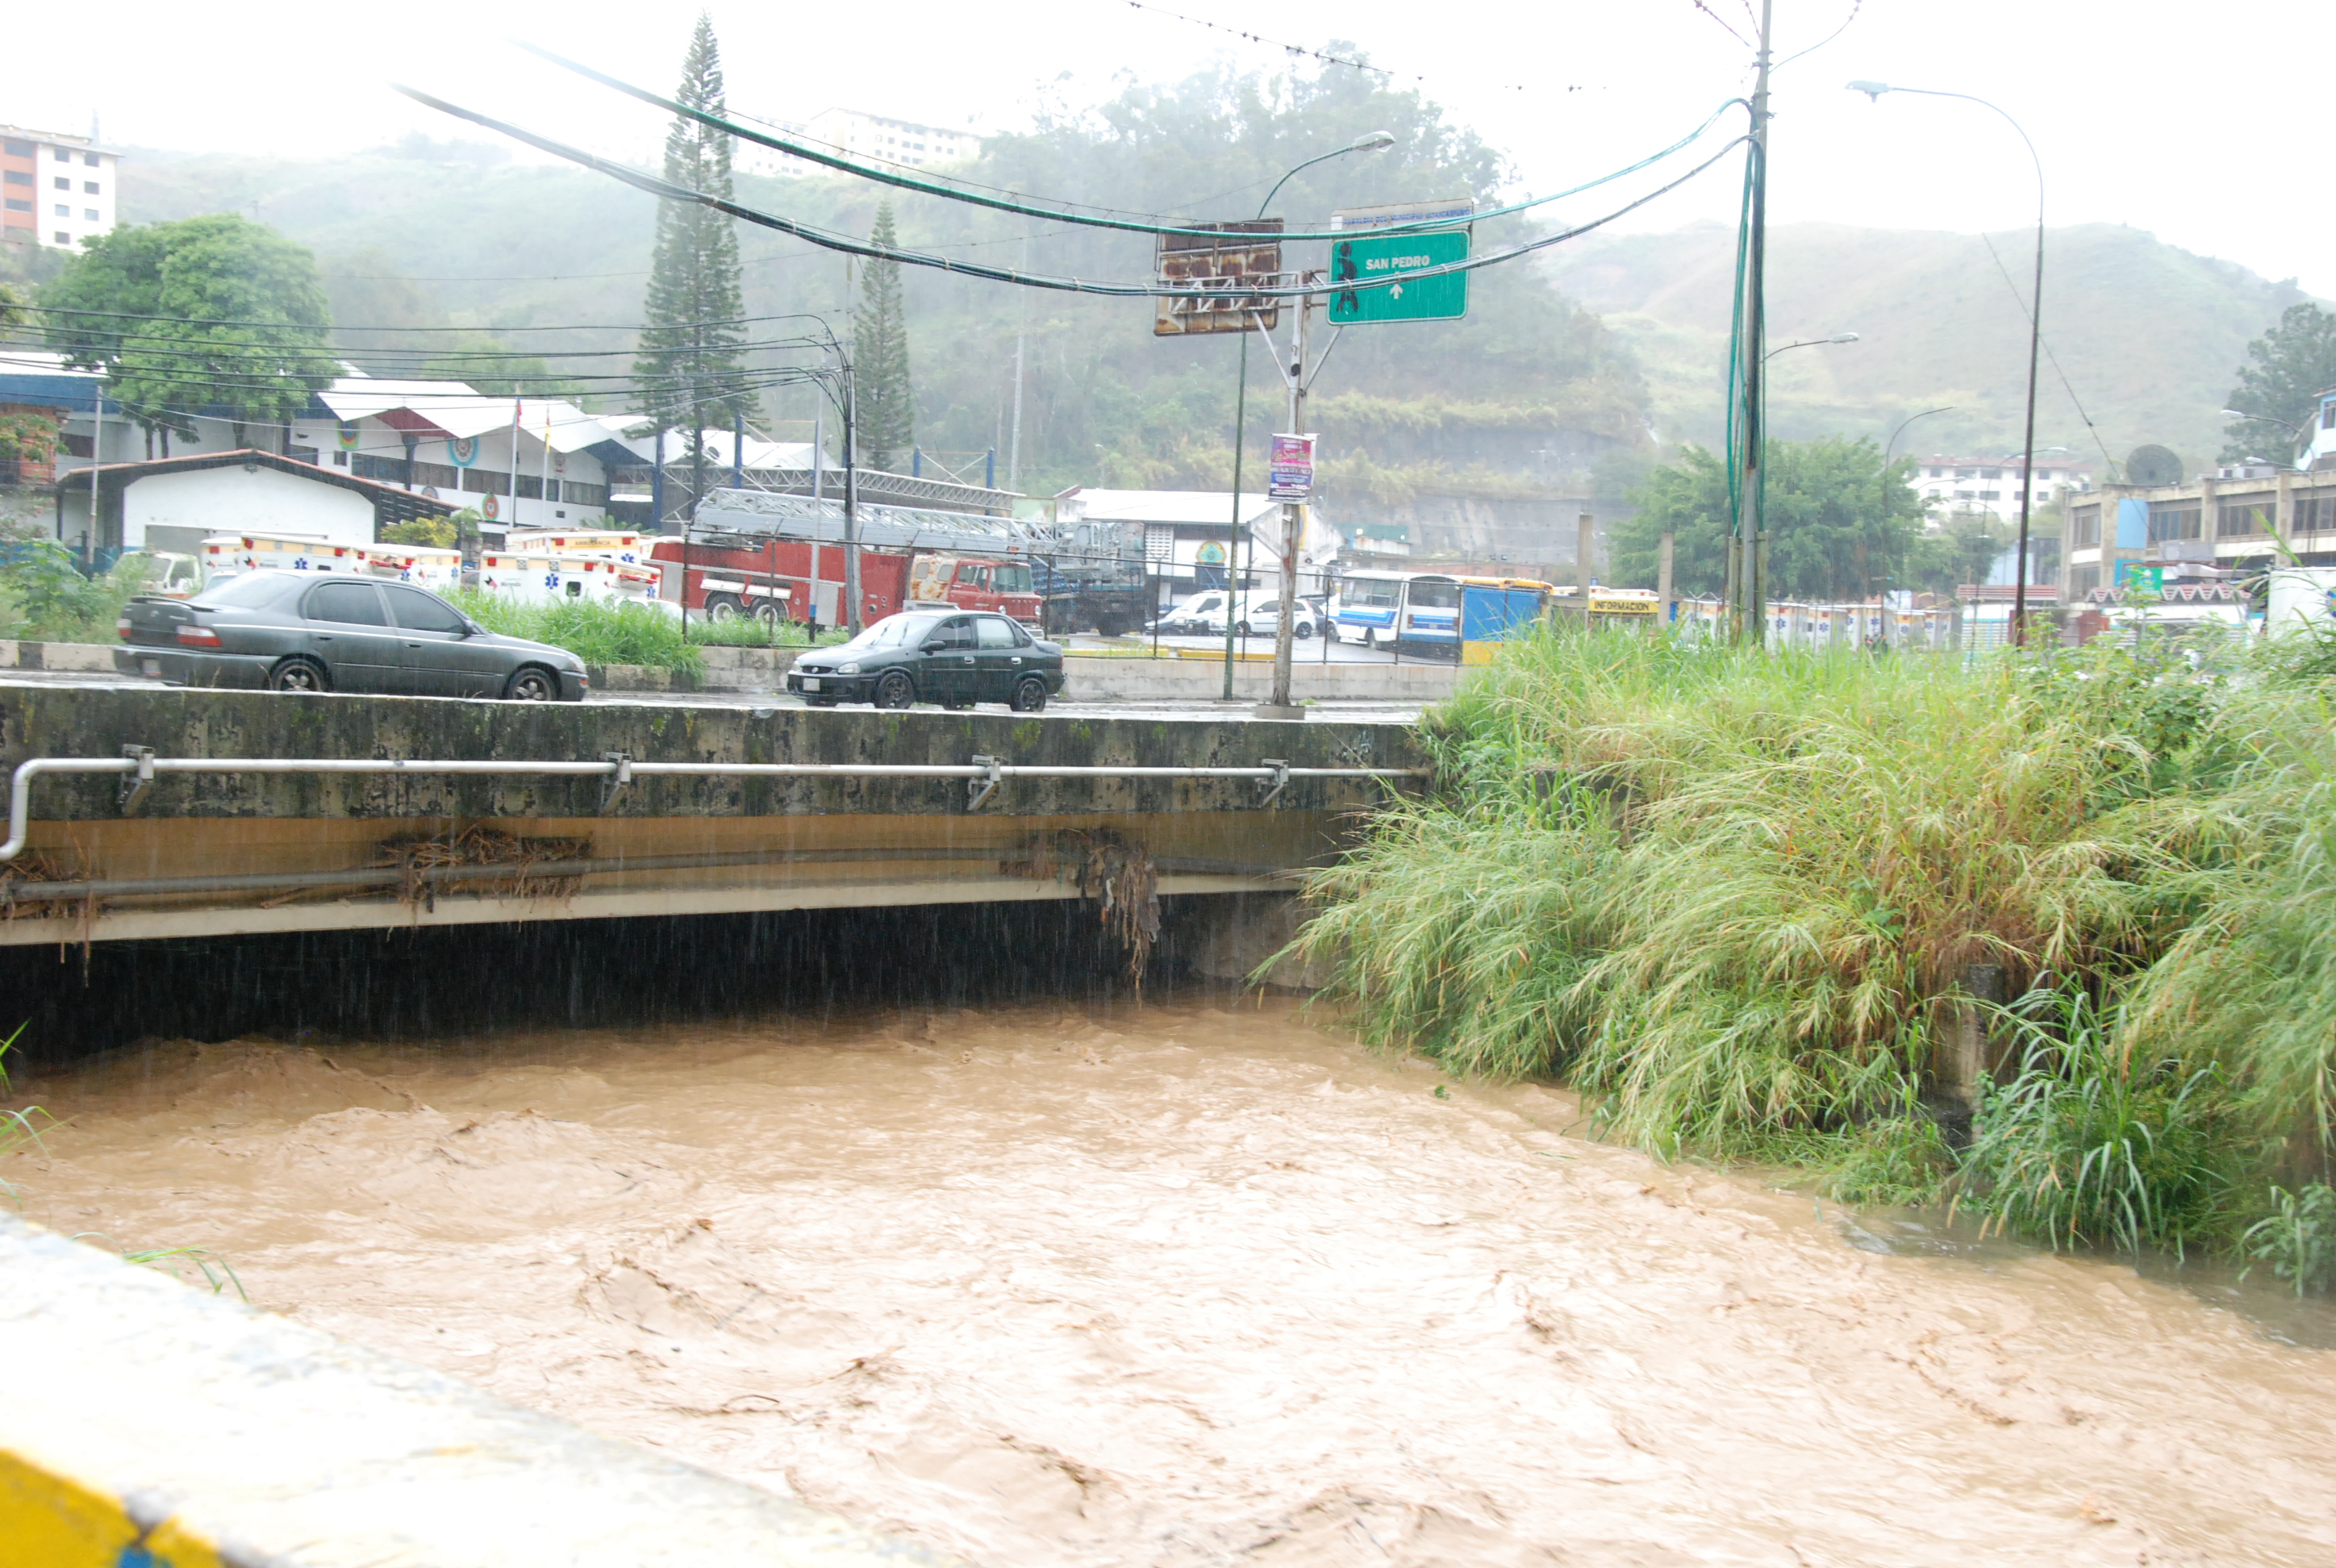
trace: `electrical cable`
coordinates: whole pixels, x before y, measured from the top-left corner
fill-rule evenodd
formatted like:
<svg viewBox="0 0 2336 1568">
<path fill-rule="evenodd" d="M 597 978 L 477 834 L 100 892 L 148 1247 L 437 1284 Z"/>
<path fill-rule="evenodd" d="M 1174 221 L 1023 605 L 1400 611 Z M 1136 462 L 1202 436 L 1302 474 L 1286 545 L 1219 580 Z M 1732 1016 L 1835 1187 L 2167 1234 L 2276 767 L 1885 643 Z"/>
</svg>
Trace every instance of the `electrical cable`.
<svg viewBox="0 0 2336 1568">
<path fill-rule="evenodd" d="M 1059 203 L 1045 206 L 990 197 L 915 176 L 885 172 L 843 157 L 819 151 L 806 144 L 748 130 L 721 117 L 629 83 L 525 41 L 514 41 L 532 54 L 615 91 L 735 137 L 819 164 L 897 188 L 1037 219 L 1129 232 L 1254 240 L 1256 230 L 1223 229 L 1092 216 L 1068 210 Z M 1484 221 L 1520 213 L 1605 184 L 1656 163 L 1699 140 L 1729 107 L 1742 101 L 1732 99 L 1721 103 L 1694 131 L 1645 159 L 1573 188 L 1475 213 L 1471 221 Z M 398 92 L 431 106 L 509 134 L 520 133 L 406 87 L 395 84 Z M 1372 229 L 1373 236 L 1398 236 L 1429 231 L 1450 226 L 1440 219 Z M 1331 240 L 1352 237 L 1352 230 L 1290 230 L 1279 236 L 1284 242 Z"/>
<path fill-rule="evenodd" d="M 261 327 L 283 329 L 317 330 L 303 324 L 272 321 L 170 317 L 49 306 L 31 305 L 26 307 L 45 315 L 200 326 Z M 620 325 L 583 324 L 503 326 L 377 326 L 341 328 L 377 333 L 493 333 L 602 331 L 628 333 L 643 330 L 638 323 Z M 765 316 L 716 318 L 660 326 L 657 330 L 681 330 L 793 320 L 825 321 L 823 317 L 813 312 L 791 312 Z"/>
<path fill-rule="evenodd" d="M 871 259 L 890 260 L 988 280 L 1050 290 L 1114 297 L 1295 298 L 1319 292 L 1309 283 L 1212 287 L 1199 284 L 1106 283 L 1058 275 L 1035 274 L 872 243 L 691 190 L 541 136 L 474 111 L 461 108 L 415 89 L 400 85 L 395 90 L 426 106 L 498 132 L 664 199 L 699 205 L 745 221 L 790 234 L 828 249 Z M 1673 180 L 1596 219 L 1484 256 L 1392 275 L 1382 280 L 1348 280 L 1341 286 L 1351 291 L 1407 285 L 1428 278 L 1477 270 L 1530 255 L 1595 230 L 1689 181 L 1724 158 L 1743 137 L 1724 143 L 1712 156 Z M 1198 230 L 1160 230 L 1170 233 L 1202 233 Z"/>
<path fill-rule="evenodd" d="M 2076 394 L 2052 347 L 2049 337 L 2039 333 L 2039 336 L 2045 353 L 2083 423 L 2099 448 L 2109 472 L 2116 472 L 2116 461 L 2110 453 L 2099 431 Z M 2033 327 L 2034 320 L 2029 305 L 1993 246 L 1991 238 L 1982 231 L 1981 237 L 2020 308 L 2023 319 Z"/>
</svg>

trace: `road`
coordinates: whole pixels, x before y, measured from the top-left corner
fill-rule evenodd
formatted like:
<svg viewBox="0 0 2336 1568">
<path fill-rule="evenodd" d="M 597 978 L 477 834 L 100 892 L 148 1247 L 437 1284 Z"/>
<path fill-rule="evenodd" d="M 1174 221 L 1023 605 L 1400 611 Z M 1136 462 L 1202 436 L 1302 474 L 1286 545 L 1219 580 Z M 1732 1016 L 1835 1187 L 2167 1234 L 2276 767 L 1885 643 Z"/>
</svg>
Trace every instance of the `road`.
<svg viewBox="0 0 2336 1568">
<path fill-rule="evenodd" d="M 1057 716 L 1101 718 L 1141 714 L 1152 717 L 1222 722 L 1228 718 L 1247 719 L 1253 705 L 1249 702 L 1057 702 L 1050 703 L 1046 712 Z M 594 691 L 586 700 L 594 704 L 633 704 L 713 708 L 797 709 L 808 706 L 799 698 L 779 691 L 651 692 L 638 691 Z M 1309 711 L 1321 717 L 1353 723 L 1416 723 L 1423 710 L 1418 703 L 1382 702 L 1323 702 L 1310 705 Z M 11 669 L 0 673 L 0 684 L 150 689 L 152 684 L 108 673 Z M 980 705 L 975 712 L 1007 712 L 1005 704 Z M 834 711 L 873 713 L 873 708 L 847 706 Z"/>
<path fill-rule="evenodd" d="M 1318 638 L 1294 643 L 1293 662 L 1316 663 L 1414 665 L 1427 661 L 1409 653 L 1398 660 L 1392 652 L 1368 648 L 1359 643 L 1329 642 Z M 1148 638 L 1102 638 L 1090 634 L 1076 634 L 1061 640 L 1068 652 L 1153 647 L 1154 639 Z M 1174 649 L 1222 656 L 1225 643 L 1222 637 L 1161 637 L 1156 645 L 1164 653 Z M 1274 648 L 1271 638 L 1253 638 L 1236 641 L 1236 651 L 1250 659 L 1270 660 Z"/>
</svg>

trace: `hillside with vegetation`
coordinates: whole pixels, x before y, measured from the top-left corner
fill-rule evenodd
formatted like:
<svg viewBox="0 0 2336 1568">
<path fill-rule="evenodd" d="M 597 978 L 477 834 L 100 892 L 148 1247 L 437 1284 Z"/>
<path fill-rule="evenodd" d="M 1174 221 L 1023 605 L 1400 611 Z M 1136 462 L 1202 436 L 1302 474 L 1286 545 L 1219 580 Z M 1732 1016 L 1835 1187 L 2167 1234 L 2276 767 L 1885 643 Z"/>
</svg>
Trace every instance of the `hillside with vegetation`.
<svg viewBox="0 0 2336 1568">
<path fill-rule="evenodd" d="M 1771 422 L 1780 438 L 1870 433 L 1881 440 L 1905 415 L 1945 404 L 1957 411 L 1926 421 L 1918 442 L 1923 450 L 2008 451 L 2019 447 L 2027 363 L 2026 296 L 2032 262 L 2032 231 L 1981 235 L 1783 225 L 1770 234 L 1769 310 L 1772 345 L 1855 330 L 1858 344 L 1797 350 L 1775 360 Z M 2222 408 L 2246 361 L 2245 346 L 2303 297 L 2292 281 L 2273 283 L 2234 264 L 2185 251 L 2129 227 L 2089 225 L 2048 230 L 2044 328 L 2052 356 L 2042 367 L 2037 441 L 2098 461 L 2104 450 L 2118 460 L 2146 442 L 2172 447 L 2194 470 L 2224 445 Z M 1631 349 L 1648 380 L 1662 435 L 1715 444 L 1722 435 L 1734 230 L 1711 224 L 1671 232 L 1621 236 L 1559 250 L 1550 274 Z"/>
</svg>

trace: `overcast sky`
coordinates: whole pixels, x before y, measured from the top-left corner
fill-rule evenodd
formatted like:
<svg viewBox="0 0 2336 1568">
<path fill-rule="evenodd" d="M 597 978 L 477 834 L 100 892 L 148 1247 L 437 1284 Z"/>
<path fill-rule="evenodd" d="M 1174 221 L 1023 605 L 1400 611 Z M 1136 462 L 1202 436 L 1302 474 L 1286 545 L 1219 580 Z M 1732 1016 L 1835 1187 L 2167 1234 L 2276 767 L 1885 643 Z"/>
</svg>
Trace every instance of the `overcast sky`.
<svg viewBox="0 0 2336 1568">
<path fill-rule="evenodd" d="M 2049 181 L 2049 222 L 2121 222 L 2336 297 L 2336 256 L 2313 182 L 2326 105 L 2327 10 L 2309 0 L 2223 0 L 2212 6 L 2137 0 L 1864 0 L 1845 32 L 1777 76 L 1772 219 L 1970 231 L 2032 223 L 2035 180 L 2016 135 L 1994 115 L 1972 104 L 1896 95 L 1874 102 L 1842 87 L 1852 77 L 1975 93 L 2015 114 L 2036 141 Z M 721 4 L 712 5 L 735 108 L 773 119 L 803 119 L 830 104 L 989 131 L 1023 125 L 1044 93 L 1075 105 L 1109 97 L 1124 79 L 1169 80 L 1223 60 L 1243 69 L 1278 69 L 1282 51 L 1176 18 L 1180 15 L 1317 47 L 1335 32 L 1430 95 L 1512 157 L 1523 187 L 1552 190 L 1633 159 L 1675 137 L 1748 82 L 1748 50 L 1712 16 L 1749 35 L 1753 1 L 1571 0 L 1449 6 L 1363 0 L 1303 6 L 1286 0 L 1182 0 L 1154 10 L 1115 0 L 889 0 L 880 6 Z M 470 132 L 391 93 L 395 78 L 609 151 L 647 158 L 663 132 L 659 118 L 537 63 L 502 42 L 521 34 L 617 73 L 669 89 L 697 6 L 646 0 L 403 0 L 402 5 L 251 12 L 131 0 L 103 8 L 29 4 L 11 10 L 9 86 L 0 92 L 0 121 L 84 131 L 94 110 L 109 141 L 169 149 L 334 153 L 423 130 L 435 136 Z M 1635 219 L 1641 229 L 1733 217 L 1733 180 L 1717 174 Z M 1815 44 L 1851 14 L 1853 0 L 1777 0 L 1778 54 Z"/>
</svg>

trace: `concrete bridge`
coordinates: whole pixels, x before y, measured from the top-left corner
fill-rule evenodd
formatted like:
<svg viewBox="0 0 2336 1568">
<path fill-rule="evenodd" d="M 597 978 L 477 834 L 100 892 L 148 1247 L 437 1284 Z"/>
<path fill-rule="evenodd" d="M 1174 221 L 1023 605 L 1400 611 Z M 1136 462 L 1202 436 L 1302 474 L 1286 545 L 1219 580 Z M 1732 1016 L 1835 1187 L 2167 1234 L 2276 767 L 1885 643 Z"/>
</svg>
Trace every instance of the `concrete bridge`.
<svg viewBox="0 0 2336 1568">
<path fill-rule="evenodd" d="M 608 703 L 569 706 L 0 683 L 0 764 L 12 776 L 7 843 L 0 846 L 0 946 L 348 929 L 1095 897 L 1131 870 L 1163 895 L 1290 891 L 1294 872 L 1337 854 L 1363 813 L 1422 776 L 1413 734 L 1405 725 L 1134 717 L 1116 719 Z"/>
</svg>

